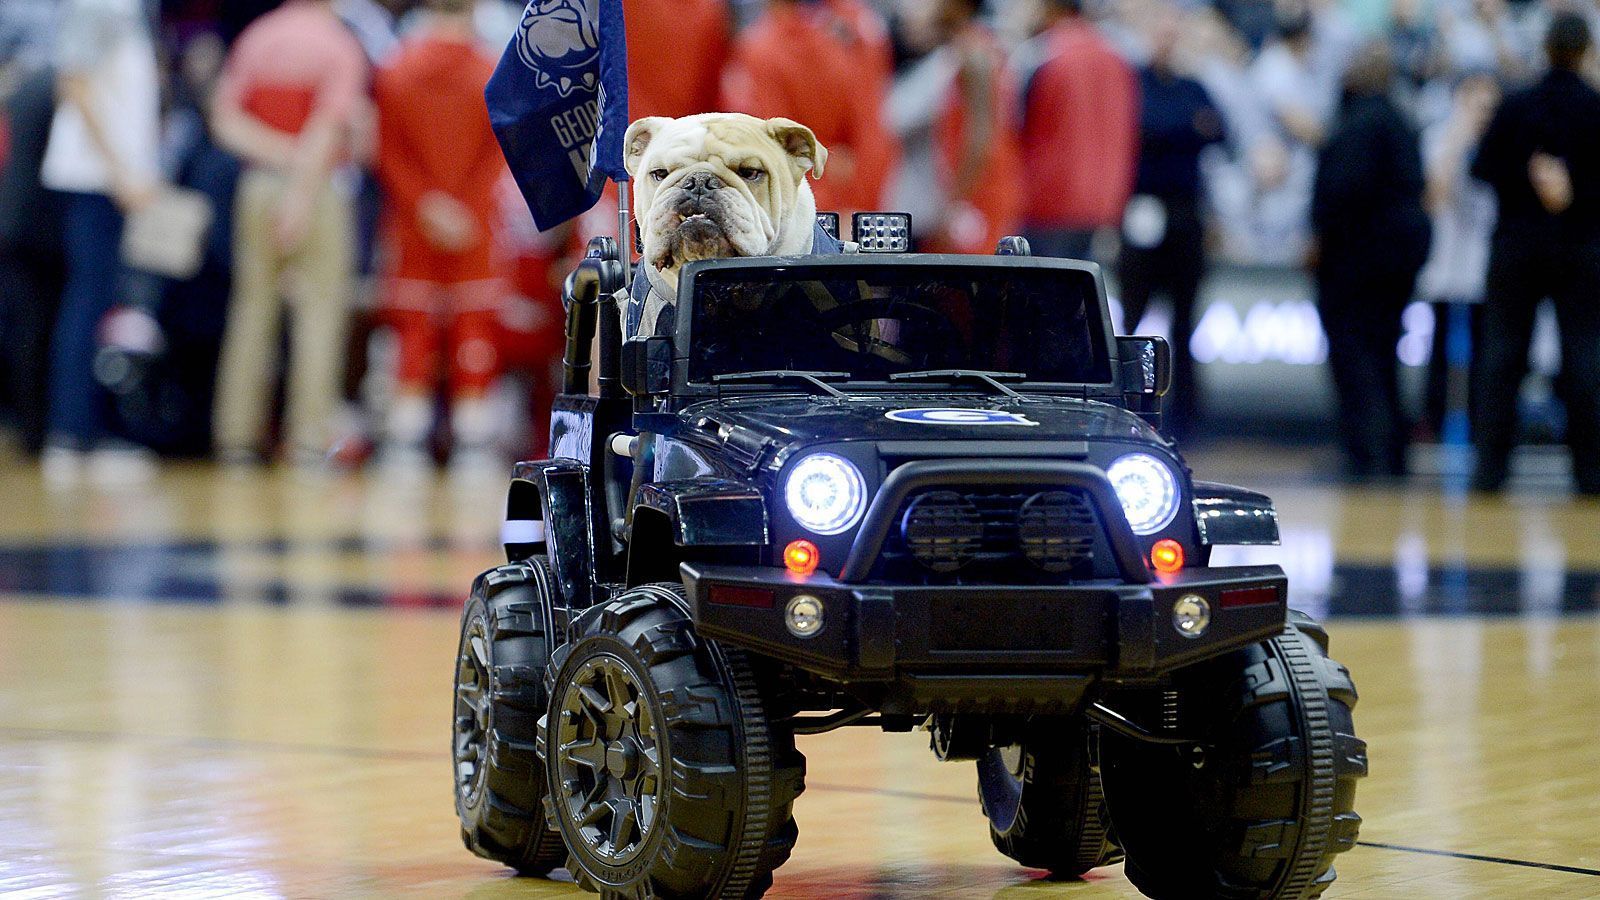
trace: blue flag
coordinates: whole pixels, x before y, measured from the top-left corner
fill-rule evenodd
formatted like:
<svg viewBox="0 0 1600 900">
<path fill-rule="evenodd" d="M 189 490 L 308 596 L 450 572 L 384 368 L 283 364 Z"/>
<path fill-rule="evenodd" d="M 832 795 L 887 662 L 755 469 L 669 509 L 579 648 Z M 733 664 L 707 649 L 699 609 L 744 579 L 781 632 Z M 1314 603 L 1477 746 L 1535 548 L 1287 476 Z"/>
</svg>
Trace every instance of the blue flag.
<svg viewBox="0 0 1600 900">
<path fill-rule="evenodd" d="M 592 208 L 601 195 L 607 176 L 623 182 L 628 177 L 623 166 L 622 141 L 628 122 L 624 21 L 621 0 L 530 0 L 516 32 L 484 91 L 491 122 L 506 159 L 540 230 L 551 228 Z"/>
</svg>

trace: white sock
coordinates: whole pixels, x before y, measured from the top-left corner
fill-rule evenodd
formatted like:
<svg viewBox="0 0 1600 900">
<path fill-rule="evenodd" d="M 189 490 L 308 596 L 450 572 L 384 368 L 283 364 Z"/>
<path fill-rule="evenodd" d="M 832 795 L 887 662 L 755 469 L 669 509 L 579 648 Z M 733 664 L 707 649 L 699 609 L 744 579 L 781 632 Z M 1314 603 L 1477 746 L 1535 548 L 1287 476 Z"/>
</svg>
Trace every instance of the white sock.
<svg viewBox="0 0 1600 900">
<path fill-rule="evenodd" d="M 484 447 L 492 443 L 496 434 L 496 424 L 492 405 L 486 399 L 476 398 L 456 401 L 452 406 L 451 417 L 454 440 L 457 447 Z"/>
<path fill-rule="evenodd" d="M 403 446 L 420 446 L 426 441 L 428 432 L 432 424 L 432 404 L 426 397 L 413 395 L 403 395 L 395 398 L 392 402 L 387 419 L 387 438 L 389 442 Z"/>
</svg>

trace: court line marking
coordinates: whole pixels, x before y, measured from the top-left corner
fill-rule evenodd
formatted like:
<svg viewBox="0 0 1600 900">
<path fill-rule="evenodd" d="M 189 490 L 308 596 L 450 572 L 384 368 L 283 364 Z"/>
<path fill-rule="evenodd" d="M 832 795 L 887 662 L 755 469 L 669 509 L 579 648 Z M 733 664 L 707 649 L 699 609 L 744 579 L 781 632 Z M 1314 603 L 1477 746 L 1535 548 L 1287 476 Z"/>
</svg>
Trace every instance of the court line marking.
<svg viewBox="0 0 1600 900">
<path fill-rule="evenodd" d="M 971 797 L 920 792 L 900 789 L 812 783 L 808 781 L 805 786 L 805 791 L 813 791 L 847 793 L 870 793 L 876 795 L 904 799 L 939 802 L 975 804 L 979 801 L 975 792 Z"/>
<path fill-rule="evenodd" d="M 1583 875 L 1600 877 L 1600 870 L 1560 864 L 1538 862 L 1511 858 L 1393 844 L 1381 842 L 1365 841 L 1357 841 L 1357 846 L 1395 851 L 1531 868 Z"/>
<path fill-rule="evenodd" d="M 228 577 L 219 559 L 226 553 L 260 554 L 274 560 L 296 553 L 324 554 L 339 557 L 366 557 L 419 552 L 490 557 L 496 544 L 430 533 L 419 538 L 339 536 L 301 540 L 270 536 L 235 540 L 189 536 L 131 542 L 105 535 L 78 542 L 38 537 L 0 541 L 0 577 L 9 582 L 0 599 L 20 596 L 105 602 L 212 603 L 238 596 L 276 607 L 328 597 L 340 608 L 389 607 L 459 609 L 465 595 L 457 588 L 413 590 L 397 584 L 307 583 L 299 579 L 237 579 Z M 1355 558 L 1334 561 L 1334 579 L 1346 583 L 1345 597 L 1370 597 L 1363 605 L 1315 591 L 1294 602 L 1327 608 L 1329 616 L 1354 620 L 1405 618 L 1557 618 L 1593 616 L 1596 612 L 1595 591 L 1600 588 L 1600 564 L 1565 569 L 1557 608 L 1529 608 L 1521 586 L 1529 569 L 1526 564 L 1429 562 L 1422 605 L 1414 611 L 1398 600 L 1392 589 L 1392 565 Z M 167 573 L 131 594 L 108 590 L 94 577 L 63 577 L 62 571 L 96 572 L 129 564 Z"/>
</svg>

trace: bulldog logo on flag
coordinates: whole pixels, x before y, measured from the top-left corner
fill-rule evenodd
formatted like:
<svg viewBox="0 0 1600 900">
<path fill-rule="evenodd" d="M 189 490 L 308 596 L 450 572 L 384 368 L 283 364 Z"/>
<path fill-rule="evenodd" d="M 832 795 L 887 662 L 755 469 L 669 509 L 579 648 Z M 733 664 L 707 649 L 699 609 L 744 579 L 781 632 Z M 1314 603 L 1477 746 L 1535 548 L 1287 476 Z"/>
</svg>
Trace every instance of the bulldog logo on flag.
<svg viewBox="0 0 1600 900">
<path fill-rule="evenodd" d="M 523 63 L 534 72 L 538 87 L 554 86 L 561 96 L 566 97 L 579 88 L 594 89 L 598 75 L 599 35 L 599 15 L 596 0 L 532 0 L 524 11 L 516 42 L 518 54 Z"/>
</svg>

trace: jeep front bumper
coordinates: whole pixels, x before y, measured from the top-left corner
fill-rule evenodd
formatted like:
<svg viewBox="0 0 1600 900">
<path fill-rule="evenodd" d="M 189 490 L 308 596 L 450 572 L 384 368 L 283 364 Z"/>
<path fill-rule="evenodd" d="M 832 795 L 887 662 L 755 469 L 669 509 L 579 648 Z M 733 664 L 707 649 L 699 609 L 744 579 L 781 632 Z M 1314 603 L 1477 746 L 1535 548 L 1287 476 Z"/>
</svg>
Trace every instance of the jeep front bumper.
<svg viewBox="0 0 1600 900">
<path fill-rule="evenodd" d="M 838 682 L 884 682 L 902 679 L 1002 681 L 1027 694 L 1030 681 L 1097 674 L 1117 682 L 1148 682 L 1179 667 L 1270 638 L 1282 630 L 1287 618 L 1285 573 L 1277 566 L 1198 568 L 1143 585 L 1101 581 L 1057 586 L 919 586 L 842 583 L 822 573 L 800 578 L 775 568 L 684 563 L 681 569 L 694 622 L 701 635 L 775 658 Z M 785 624 L 786 606 L 799 595 L 809 595 L 822 602 L 823 627 L 806 637 L 795 636 Z M 1174 626 L 1173 605 L 1187 595 L 1199 595 L 1210 607 L 1210 623 L 1201 635 L 1185 636 Z"/>
</svg>

